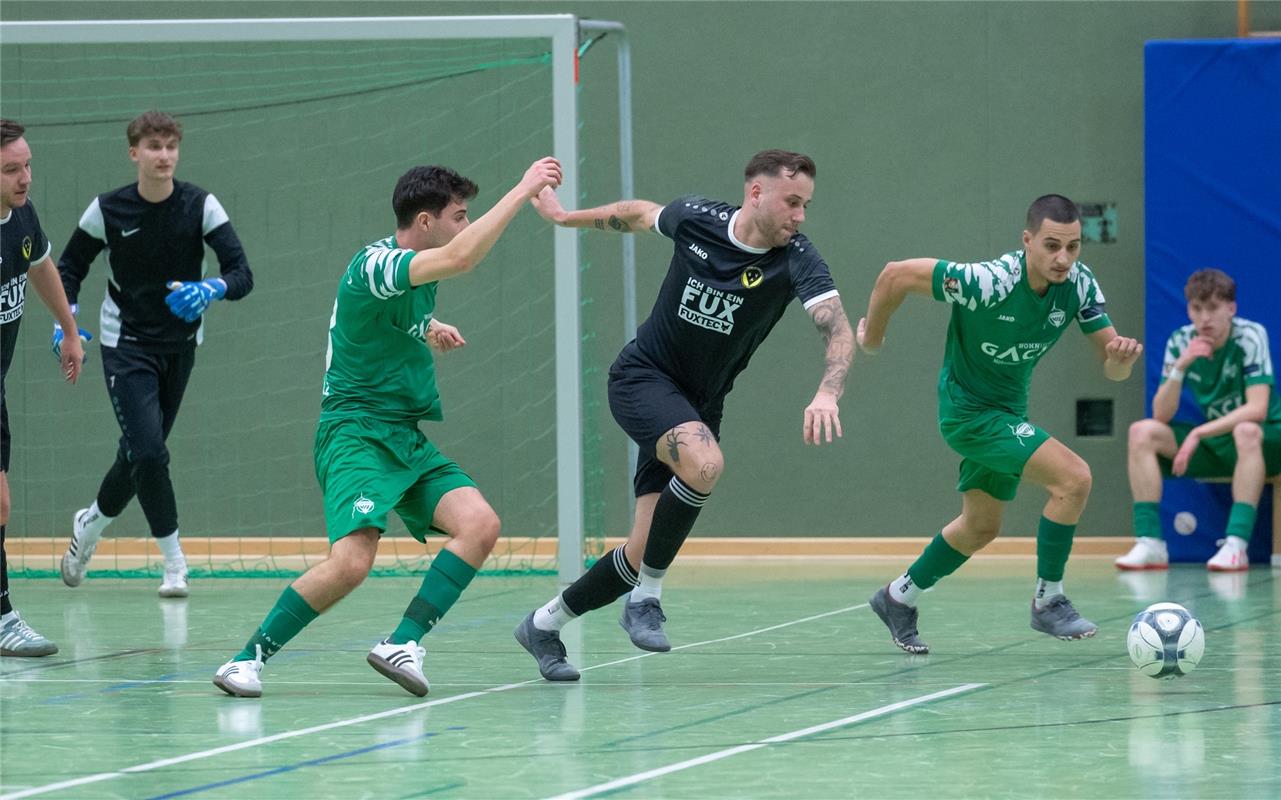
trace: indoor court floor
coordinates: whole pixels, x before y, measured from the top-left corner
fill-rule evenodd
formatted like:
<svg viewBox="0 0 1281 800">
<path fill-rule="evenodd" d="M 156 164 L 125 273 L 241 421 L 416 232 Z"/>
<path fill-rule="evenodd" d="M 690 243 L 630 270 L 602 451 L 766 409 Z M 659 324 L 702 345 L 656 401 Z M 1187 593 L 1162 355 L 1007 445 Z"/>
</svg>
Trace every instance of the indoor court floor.
<svg viewBox="0 0 1281 800">
<path fill-rule="evenodd" d="M 897 649 L 865 603 L 874 590 L 906 565 L 904 559 L 748 562 L 676 561 L 663 595 L 674 652 L 651 655 L 633 648 L 608 608 L 570 626 L 567 643 L 584 677 L 576 684 L 547 684 L 511 635 L 519 620 L 556 590 L 554 577 L 479 577 L 426 643 L 431 694 L 416 699 L 366 666 L 367 649 L 391 630 L 417 585 L 416 579 L 372 579 L 267 663 L 261 700 L 226 697 L 209 682 L 215 669 L 241 646 L 285 584 L 281 579 L 194 580 L 188 601 L 160 600 L 153 580 L 91 579 L 74 591 L 53 580 L 16 580 L 12 590 L 24 617 L 63 648 L 50 659 L 0 659 L 0 796 L 68 798 L 581 798 L 1262 798 L 1281 798 L 1281 571 L 1262 566 L 1238 575 L 1211 575 L 1198 565 L 1180 565 L 1167 573 L 1117 574 L 1107 558 L 1079 558 L 1069 564 L 1067 591 L 1083 614 L 1102 626 L 1097 638 L 1060 642 L 1028 628 L 1033 560 L 980 557 L 922 598 L 921 630 L 933 653 L 911 657 Z M 1145 678 L 1130 665 L 1123 640 L 1134 613 L 1161 599 L 1185 604 L 1206 627 L 1206 655 L 1196 672 L 1171 682 Z"/>
</svg>

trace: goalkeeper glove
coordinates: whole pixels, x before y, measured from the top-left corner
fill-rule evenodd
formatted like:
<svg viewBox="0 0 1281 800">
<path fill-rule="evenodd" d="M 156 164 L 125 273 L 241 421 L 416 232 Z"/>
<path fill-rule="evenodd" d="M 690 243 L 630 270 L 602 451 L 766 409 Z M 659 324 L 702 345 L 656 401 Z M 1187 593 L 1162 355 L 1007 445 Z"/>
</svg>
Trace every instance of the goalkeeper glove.
<svg viewBox="0 0 1281 800">
<path fill-rule="evenodd" d="M 205 312 L 212 301 L 222 299 L 226 292 L 226 284 L 220 279 L 208 279 L 194 282 L 183 282 L 173 281 L 166 285 L 172 290 L 166 297 L 166 303 L 173 314 L 187 323 L 195 322 Z"/>
<path fill-rule="evenodd" d="M 66 335 L 58 322 L 53 323 L 53 331 L 51 347 L 53 353 L 58 360 L 61 360 L 61 353 L 62 343 Z M 94 339 L 92 333 L 82 328 L 77 327 L 82 343 L 86 344 Z M 71 304 L 70 308 L 74 317 L 78 312 L 78 304 Z M 88 351 L 86 350 L 83 364 L 88 361 Z"/>
</svg>

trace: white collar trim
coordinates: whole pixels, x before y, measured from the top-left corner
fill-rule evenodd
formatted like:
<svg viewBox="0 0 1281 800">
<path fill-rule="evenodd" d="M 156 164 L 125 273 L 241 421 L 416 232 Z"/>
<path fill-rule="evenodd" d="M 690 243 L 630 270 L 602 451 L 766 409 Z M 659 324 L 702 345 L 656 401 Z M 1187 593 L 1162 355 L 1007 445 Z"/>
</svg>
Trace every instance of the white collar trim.
<svg viewBox="0 0 1281 800">
<path fill-rule="evenodd" d="M 759 248 L 750 246 L 742 242 L 735 236 L 734 231 L 735 224 L 741 210 L 741 208 L 736 210 L 730 218 L 728 224 L 728 237 L 732 243 L 738 248 L 743 251 L 755 254 L 763 254 L 768 252 L 770 248 Z"/>
</svg>

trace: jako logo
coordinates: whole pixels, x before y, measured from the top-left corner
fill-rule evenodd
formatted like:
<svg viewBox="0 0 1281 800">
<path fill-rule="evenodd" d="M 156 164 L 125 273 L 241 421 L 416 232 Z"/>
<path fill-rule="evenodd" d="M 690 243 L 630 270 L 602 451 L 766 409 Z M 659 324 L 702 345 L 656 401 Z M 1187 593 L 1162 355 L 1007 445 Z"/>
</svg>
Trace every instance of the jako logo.
<svg viewBox="0 0 1281 800">
<path fill-rule="evenodd" d="M 999 363 L 1005 363 L 1014 364 L 1036 360 L 1048 350 L 1048 346 L 1042 343 L 1022 343 L 1006 347 L 994 343 L 984 342 L 980 345 L 983 353 L 992 357 Z"/>
<path fill-rule="evenodd" d="M 698 247 L 695 243 L 691 243 L 689 249 L 691 251 L 698 255 L 701 259 L 706 260 L 708 257 L 708 253 L 704 250 Z"/>
</svg>

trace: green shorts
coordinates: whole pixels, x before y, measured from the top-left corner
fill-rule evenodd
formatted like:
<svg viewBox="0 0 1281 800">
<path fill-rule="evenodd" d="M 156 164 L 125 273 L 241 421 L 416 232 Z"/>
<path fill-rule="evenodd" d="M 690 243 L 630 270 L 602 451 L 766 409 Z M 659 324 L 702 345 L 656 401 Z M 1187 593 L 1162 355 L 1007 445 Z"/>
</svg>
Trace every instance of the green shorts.
<svg viewBox="0 0 1281 800">
<path fill-rule="evenodd" d="M 386 531 L 388 512 L 394 509 L 415 539 L 425 542 L 437 504 L 446 493 L 459 487 L 475 487 L 474 481 L 453 462 L 440 453 L 414 423 L 393 423 L 365 418 L 351 418 L 319 422 L 314 447 L 315 470 L 324 498 L 326 528 L 331 544 L 357 530 L 371 527 Z"/>
<path fill-rule="evenodd" d="M 1051 435 L 1029 422 L 1026 416 L 1003 409 L 977 405 L 967 399 L 953 383 L 940 383 L 939 428 L 946 443 L 963 458 L 959 468 L 957 490 L 961 492 L 978 489 L 1005 503 L 1015 498 L 1024 467 L 1033 454 Z"/>
<path fill-rule="evenodd" d="M 1232 476 L 1237 462 L 1236 446 L 1232 434 L 1228 433 L 1202 440 L 1190 458 L 1184 477 L 1197 478 L 1227 478 Z M 1262 447 L 1265 463 L 1265 473 L 1270 476 L 1281 474 L 1281 424 L 1267 423 L 1262 425 L 1263 437 Z M 1181 446 L 1190 431 L 1197 426 L 1187 423 L 1173 422 L 1169 424 L 1177 443 Z M 1168 477 L 1171 473 L 1172 459 L 1158 457 L 1162 474 Z"/>
</svg>

